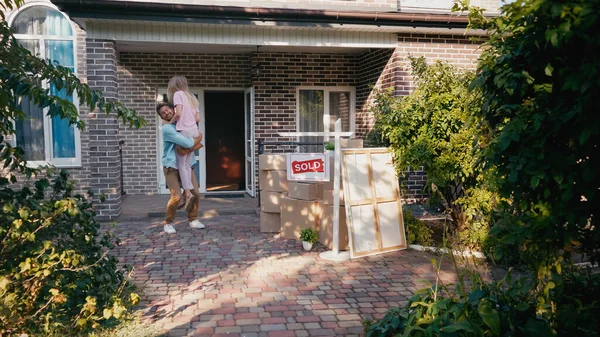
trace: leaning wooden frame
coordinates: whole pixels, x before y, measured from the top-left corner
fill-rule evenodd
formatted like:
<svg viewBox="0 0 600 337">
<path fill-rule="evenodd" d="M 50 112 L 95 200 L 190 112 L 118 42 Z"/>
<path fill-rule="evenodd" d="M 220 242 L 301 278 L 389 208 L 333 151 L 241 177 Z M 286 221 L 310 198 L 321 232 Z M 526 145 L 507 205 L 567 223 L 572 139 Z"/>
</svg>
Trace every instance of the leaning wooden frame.
<svg viewBox="0 0 600 337">
<path fill-rule="evenodd" d="M 346 216 L 350 243 L 350 252 L 352 258 L 360 257 L 405 249 L 407 247 L 402 214 L 402 209 L 398 179 L 393 164 L 391 154 L 387 148 L 368 148 L 364 149 L 342 149 L 343 179 Z"/>
</svg>

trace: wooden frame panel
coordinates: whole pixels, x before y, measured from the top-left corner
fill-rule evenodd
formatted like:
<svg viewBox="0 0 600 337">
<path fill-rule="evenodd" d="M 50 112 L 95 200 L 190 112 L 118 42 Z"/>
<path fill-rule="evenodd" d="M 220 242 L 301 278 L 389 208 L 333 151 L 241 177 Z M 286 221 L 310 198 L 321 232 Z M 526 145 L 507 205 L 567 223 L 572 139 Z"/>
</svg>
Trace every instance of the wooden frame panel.
<svg viewBox="0 0 600 337">
<path fill-rule="evenodd" d="M 385 148 L 369 148 L 365 149 L 342 149 L 342 162 L 345 206 L 350 245 L 350 253 L 352 258 L 378 254 L 407 248 L 403 221 L 398 178 L 393 167 L 391 153 Z M 368 186 L 364 186 L 364 180 L 359 175 L 368 176 Z M 350 164 L 353 157 L 355 164 Z M 357 156 L 364 156 L 358 160 Z M 361 198 L 351 199 L 356 196 Z M 369 205 L 371 210 L 367 212 Z M 364 164 L 366 159 L 366 170 Z M 363 180 L 363 184 L 358 183 Z"/>
</svg>

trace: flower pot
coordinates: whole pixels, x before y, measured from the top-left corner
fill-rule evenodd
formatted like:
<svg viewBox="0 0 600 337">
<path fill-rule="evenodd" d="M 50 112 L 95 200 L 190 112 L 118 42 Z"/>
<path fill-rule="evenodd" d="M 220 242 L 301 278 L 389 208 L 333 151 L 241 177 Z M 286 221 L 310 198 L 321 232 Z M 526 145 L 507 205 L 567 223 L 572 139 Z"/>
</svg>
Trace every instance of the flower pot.
<svg viewBox="0 0 600 337">
<path fill-rule="evenodd" d="M 303 241 L 302 243 L 304 250 L 309 251 L 312 249 L 313 244 L 306 241 Z"/>
</svg>

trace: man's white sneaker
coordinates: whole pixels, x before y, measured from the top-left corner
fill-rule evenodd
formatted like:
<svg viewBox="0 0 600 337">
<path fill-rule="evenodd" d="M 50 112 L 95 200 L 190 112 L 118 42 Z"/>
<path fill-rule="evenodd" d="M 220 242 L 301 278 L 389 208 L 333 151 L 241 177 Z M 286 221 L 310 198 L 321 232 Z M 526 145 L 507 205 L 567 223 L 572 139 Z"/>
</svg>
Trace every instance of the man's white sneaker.
<svg viewBox="0 0 600 337">
<path fill-rule="evenodd" d="M 167 224 L 163 226 L 164 232 L 165 232 L 169 234 L 173 234 L 177 232 L 176 231 L 172 224 Z"/>
<path fill-rule="evenodd" d="M 198 220 L 194 220 L 188 223 L 191 228 L 199 229 L 201 229 L 205 228 L 205 225 L 203 224 Z"/>
</svg>

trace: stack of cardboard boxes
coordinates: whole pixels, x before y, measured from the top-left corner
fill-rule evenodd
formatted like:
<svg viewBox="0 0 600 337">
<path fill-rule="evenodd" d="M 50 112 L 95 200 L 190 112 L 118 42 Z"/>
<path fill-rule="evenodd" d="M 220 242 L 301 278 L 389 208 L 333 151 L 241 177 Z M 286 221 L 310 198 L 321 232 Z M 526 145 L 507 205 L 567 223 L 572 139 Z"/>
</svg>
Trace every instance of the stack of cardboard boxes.
<svg viewBox="0 0 600 337">
<path fill-rule="evenodd" d="M 323 187 L 322 183 L 289 182 L 289 186 L 288 197 L 283 197 L 281 201 L 281 232 L 283 238 L 299 240 L 302 229 L 309 228 L 319 231 L 319 227 L 323 211 L 323 203 L 322 199 L 323 191 Z"/>
<path fill-rule="evenodd" d="M 261 232 L 280 232 L 281 224 L 281 218 L 280 214 L 281 210 L 281 199 L 287 195 L 288 188 L 288 184 L 286 168 L 286 158 L 285 154 L 264 154 L 259 156 L 259 186 L 261 190 L 260 194 L 261 202 L 260 224 Z"/>
<path fill-rule="evenodd" d="M 287 182 L 286 159 L 285 154 L 264 154 L 259 156 L 259 180 L 261 203 L 261 232 L 280 232 L 283 238 L 299 240 L 301 230 L 305 228 L 312 228 L 318 232 L 320 243 L 332 250 L 333 238 L 333 223 L 334 155 L 330 155 L 330 181 L 325 183 Z M 349 250 L 349 244 L 342 181 L 340 181 L 340 199 L 339 250 Z M 363 148 L 363 143 L 361 139 L 341 140 L 341 148 Z"/>
</svg>

